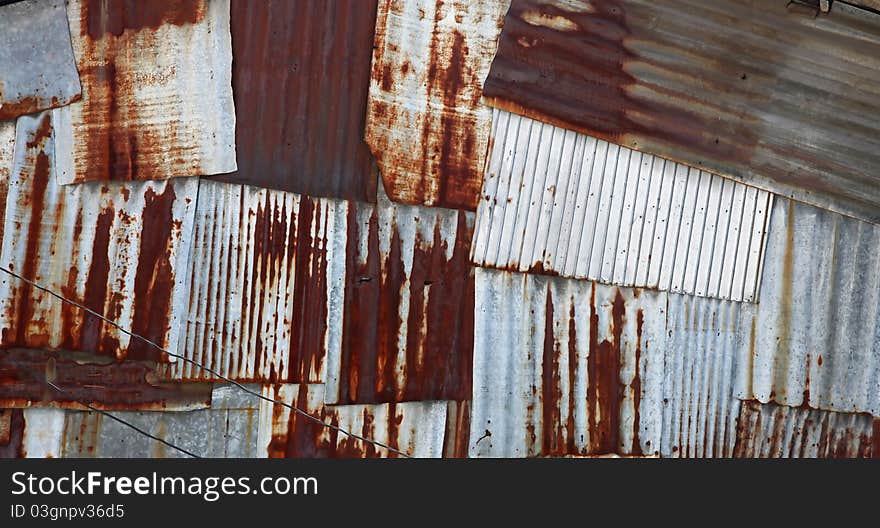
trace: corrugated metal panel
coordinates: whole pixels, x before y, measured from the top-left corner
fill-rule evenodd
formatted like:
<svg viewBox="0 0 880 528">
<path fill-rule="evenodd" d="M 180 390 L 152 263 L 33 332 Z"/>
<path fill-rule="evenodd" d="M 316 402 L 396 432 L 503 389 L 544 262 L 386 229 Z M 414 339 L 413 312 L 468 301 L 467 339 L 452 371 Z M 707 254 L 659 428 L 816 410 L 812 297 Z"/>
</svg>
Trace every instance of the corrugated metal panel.
<svg viewBox="0 0 880 528">
<path fill-rule="evenodd" d="M 328 403 L 371 403 L 433 399 L 465 399 L 469 397 L 473 327 L 473 282 L 467 257 L 473 228 L 473 215 L 458 211 L 394 205 L 381 193 L 377 205 L 303 196 L 233 184 L 202 181 L 190 271 L 190 313 L 178 352 L 240 381 L 327 382 Z M 167 374 L 174 379 L 215 379 L 204 370 L 180 361 Z"/>
<path fill-rule="evenodd" d="M 31 458 L 58 458 L 62 456 L 62 440 L 65 427 L 65 411 L 60 409 L 45 409 L 35 408 L 23 410 L 23 427 L 21 456 Z"/>
<path fill-rule="evenodd" d="M 740 402 L 732 395 L 741 323 L 753 306 L 741 303 L 606 286 L 589 282 L 479 269 L 476 273 L 477 308 L 474 356 L 474 383 L 470 440 L 470 456 L 602 455 L 731 456 Z"/>
<path fill-rule="evenodd" d="M 0 7 L 0 119 L 7 119 L 47 109 L 65 105 L 80 98 L 81 88 L 70 39 L 64 0 L 30 0 Z"/>
<path fill-rule="evenodd" d="M 64 188 L 56 184 L 53 122 L 49 112 L 18 118 L 13 166 L 6 205 L 0 265 L 78 302 L 166 348 L 176 349 L 180 320 L 185 309 L 185 271 L 188 261 L 189 234 L 192 229 L 198 183 L 196 177 L 157 182 L 93 183 Z M 4 274 L 0 279 L 0 348 L 20 347 L 72 350 L 136 359 L 162 359 L 156 350 L 123 334 L 98 319 Z"/>
<path fill-rule="evenodd" d="M 401 403 L 333 406 L 324 405 L 323 385 L 277 385 L 269 390 L 269 397 L 290 403 L 331 424 L 375 441 L 381 442 L 412 456 L 423 458 L 438 458 L 444 455 L 448 404 L 444 401 L 425 401 Z M 267 450 L 270 457 L 309 458 L 350 458 L 394 457 L 398 456 L 384 448 L 362 442 L 322 426 L 280 405 L 266 404 L 271 415 L 271 440 Z M 268 420 L 264 410 L 263 421 Z"/>
<path fill-rule="evenodd" d="M 750 340 L 750 346 L 742 351 L 748 368 L 738 392 L 741 398 L 844 412 L 866 412 L 880 417 L 880 251 L 880 227 L 784 199 L 778 201 L 772 215 L 762 288 L 754 327 L 743 331 Z"/>
<path fill-rule="evenodd" d="M 736 178 L 806 202 L 876 222 L 880 221 L 880 187 L 876 169 L 880 164 L 880 126 L 875 113 L 880 104 L 880 16 L 836 2 L 828 15 L 787 9 L 788 2 L 669 0 L 513 0 L 484 91 L 493 104 L 626 146 Z"/>
<path fill-rule="evenodd" d="M 875 421 L 870 415 L 831 412 L 769 404 L 763 405 L 755 401 L 743 402 L 738 429 L 735 456 L 751 458 L 849 458 L 878 457 L 880 446 L 877 435 L 880 431 L 875 425 Z"/>
<path fill-rule="evenodd" d="M 53 353 L 37 350 L 24 350 L 16 349 L 0 352 L 0 406 L 9 408 L 46 406 L 81 409 L 79 402 L 86 402 L 99 409 L 142 410 L 189 410 L 211 406 L 211 384 L 186 384 L 162 382 L 158 380 L 154 363 L 131 360 L 107 362 L 84 354 Z M 59 391 L 49 386 L 46 381 L 50 381 L 64 392 Z"/>
<path fill-rule="evenodd" d="M 58 160 L 60 183 L 117 180 L 144 180 L 223 173 L 235 170 L 235 120 L 231 81 L 231 47 L 229 27 L 229 0 L 184 0 L 175 2 L 109 2 L 99 0 L 71 0 L 68 6 L 69 25 L 82 83 L 82 100 L 59 110 L 59 142 L 66 146 Z"/>
<path fill-rule="evenodd" d="M 113 415 L 175 445 L 203 457 L 222 458 L 257 458 L 266 456 L 265 447 L 259 444 L 259 435 L 261 411 L 260 400 L 232 385 L 214 388 L 212 408 L 186 412 L 114 412 Z M 85 458 L 179 458 L 187 455 L 138 433 L 129 427 L 98 413 L 67 411 L 62 442 L 63 456 Z"/>
<path fill-rule="evenodd" d="M 0 218 L 5 218 L 5 213 L 9 179 L 13 169 L 14 161 L 14 154 L 16 127 L 15 121 L 10 120 L 8 121 L 0 121 Z M 0 247 L 2 247 L 3 231 L 3 222 L 0 222 Z"/>
<path fill-rule="evenodd" d="M 380 0 L 377 18 L 367 119 L 366 139 L 377 159 L 386 189 L 392 200 L 409 204 L 420 204 L 473 210 L 477 206 L 491 122 L 490 108 L 480 104 L 481 88 L 494 55 L 503 16 L 510 0 L 491 0 L 482 2 L 421 0 L 402 2 L 391 0 Z"/>
<path fill-rule="evenodd" d="M 742 301 L 754 301 L 758 288 L 772 194 L 695 169 L 496 109 L 493 115 L 492 145 L 471 258 L 476 264 L 515 271 L 535 272 Z"/>
<path fill-rule="evenodd" d="M 377 0 L 260 0 L 232 0 L 233 89 L 235 93 L 238 172 L 222 176 L 223 180 L 319 196 L 375 202 L 375 165 L 363 138 Z"/>
</svg>

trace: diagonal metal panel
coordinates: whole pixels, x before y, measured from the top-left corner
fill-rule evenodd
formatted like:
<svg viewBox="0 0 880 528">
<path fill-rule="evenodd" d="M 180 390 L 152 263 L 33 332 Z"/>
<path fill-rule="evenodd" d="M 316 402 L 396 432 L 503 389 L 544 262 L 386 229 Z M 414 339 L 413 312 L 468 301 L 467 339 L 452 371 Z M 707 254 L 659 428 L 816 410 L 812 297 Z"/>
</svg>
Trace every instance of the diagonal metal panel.
<svg viewBox="0 0 880 528">
<path fill-rule="evenodd" d="M 376 0 L 232 0 L 231 21 L 233 63 L 232 81 L 235 94 L 238 171 L 217 179 L 321 197 L 329 197 L 374 202 L 376 189 L 375 163 L 364 140 L 364 123 L 370 79 L 370 62 L 376 13 Z"/>
<path fill-rule="evenodd" d="M 56 146 L 52 111 L 18 118 L 11 175 L 9 176 L 0 259 L 2 266 L 80 303 L 165 348 L 176 348 L 180 321 L 185 311 L 185 278 L 198 183 L 197 177 L 154 182 L 94 183 L 65 188 L 56 183 Z M 18 347 L 72 350 L 133 359 L 165 359 L 154 348 L 130 338 L 82 310 L 66 304 L 4 273 L 0 280 L 0 348 Z"/>
<path fill-rule="evenodd" d="M 385 187 L 391 199 L 397 202 L 473 210 L 477 206 L 491 122 L 491 110 L 480 103 L 482 87 L 494 54 L 503 16 L 510 0 L 491 0 L 482 2 L 422 0 L 404 2 L 381 0 L 379 4 L 373 54 L 370 96 L 367 111 L 366 139 L 378 163 Z"/>
<path fill-rule="evenodd" d="M 506 17 L 496 56 L 483 90 L 491 104 L 628 147 L 738 179 L 788 197 L 870 221 L 880 223 L 880 187 L 876 169 L 880 164 L 880 125 L 876 117 L 880 94 L 880 15 L 834 2 L 829 13 L 796 9 L 797 3 L 785 0 L 708 2 L 696 0 L 513 0 Z"/>
<path fill-rule="evenodd" d="M 749 401 L 743 402 L 737 430 L 737 441 L 734 456 L 746 458 L 855 458 L 878 457 L 880 448 L 880 422 L 866 414 L 840 413 L 796 407 L 780 406 Z"/>
<path fill-rule="evenodd" d="M 843 412 L 867 412 L 880 417 L 880 251 L 880 227 L 792 201 L 780 199 L 772 214 L 763 281 L 757 312 L 752 328 L 744 330 L 750 345 L 742 350 L 746 368 L 737 394 L 744 399 Z"/>
<path fill-rule="evenodd" d="M 501 110 L 493 110 L 492 143 L 478 214 L 472 257 L 474 264 L 514 271 L 533 272 L 740 301 L 756 300 L 766 242 L 766 231 L 773 199 L 770 193 L 702 171 Z"/>
<path fill-rule="evenodd" d="M 59 183 L 164 179 L 179 176 L 197 176 L 235 171 L 235 118 L 231 82 L 231 43 L 229 25 L 229 0 L 187 0 L 172 2 L 104 2 L 100 0 L 72 0 L 68 6 L 68 16 L 73 45 L 82 82 L 82 101 L 58 110 L 58 141 L 66 146 L 58 160 Z"/>
<path fill-rule="evenodd" d="M 29 0 L 10 5 L 0 5 L 0 120 L 7 119 L 65 105 L 80 98 L 81 88 L 70 38 L 64 0 Z"/>
</svg>

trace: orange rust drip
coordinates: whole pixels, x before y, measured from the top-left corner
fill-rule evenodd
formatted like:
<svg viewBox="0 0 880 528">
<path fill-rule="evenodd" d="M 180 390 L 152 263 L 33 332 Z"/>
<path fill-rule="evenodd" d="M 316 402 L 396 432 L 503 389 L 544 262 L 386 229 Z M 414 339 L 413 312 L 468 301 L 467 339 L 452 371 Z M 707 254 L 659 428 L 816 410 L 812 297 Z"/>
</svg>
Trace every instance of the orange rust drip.
<svg viewBox="0 0 880 528">
<path fill-rule="evenodd" d="M 542 364 L 542 385 L 541 389 L 542 407 L 542 452 L 548 454 L 564 454 L 564 435 L 562 428 L 560 408 L 562 396 L 560 381 L 559 365 L 557 360 L 558 348 L 554 334 L 554 307 L 552 299 L 552 293 L 548 290 L 545 308 L 545 321 Z"/>
<path fill-rule="evenodd" d="M 591 454 L 615 454 L 621 449 L 620 428 L 621 403 L 624 387 L 620 380 L 622 333 L 625 317 L 625 306 L 623 298 L 618 288 L 612 307 L 612 341 L 604 340 L 598 344 L 598 316 L 595 305 L 595 285 L 591 300 L 591 346 L 588 361 L 588 390 L 587 395 Z"/>
<path fill-rule="evenodd" d="M 0 419 L 4 421 L 5 429 L 4 434 L 0 438 L 0 459 L 19 458 L 24 458 L 26 454 L 23 447 L 23 443 L 25 424 L 24 416 L 22 409 L 7 409 L 0 411 L 1 414 Z"/>
<path fill-rule="evenodd" d="M 633 397 L 634 414 L 633 421 L 633 437 L 632 450 L 631 454 L 634 456 L 643 456 L 640 438 L 640 415 L 641 387 L 640 370 L 642 350 L 642 335 L 644 319 L 643 308 L 637 310 L 636 324 L 637 322 L 637 337 L 635 353 L 634 374 L 630 387 L 632 391 Z"/>
<path fill-rule="evenodd" d="M 202 20 L 207 12 L 205 2 L 198 0 L 82 0 L 82 7 L 84 20 L 83 29 L 92 39 L 99 40 L 106 34 L 120 36 L 127 30 L 135 31 L 146 28 L 156 29 L 162 25 L 169 24 L 180 26 L 187 24 L 195 24 Z"/>
</svg>

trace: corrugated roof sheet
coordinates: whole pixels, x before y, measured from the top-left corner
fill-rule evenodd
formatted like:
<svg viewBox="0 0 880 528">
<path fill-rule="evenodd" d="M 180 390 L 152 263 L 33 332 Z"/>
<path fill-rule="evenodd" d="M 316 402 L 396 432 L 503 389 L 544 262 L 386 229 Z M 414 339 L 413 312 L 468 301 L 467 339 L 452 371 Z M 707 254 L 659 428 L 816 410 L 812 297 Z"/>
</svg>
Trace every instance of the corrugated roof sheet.
<svg viewBox="0 0 880 528">
<path fill-rule="evenodd" d="M 497 109 L 493 113 L 492 146 L 487 167 L 472 254 L 474 264 L 516 271 L 542 273 L 740 301 L 755 301 L 759 286 L 772 194 L 676 163 Z"/>
<path fill-rule="evenodd" d="M 747 317 L 754 305 L 603 285 L 590 282 L 480 269 L 476 273 L 476 329 L 474 355 L 474 383 L 470 440 L 470 456 L 603 455 L 730 456 L 733 450 L 740 401 L 733 396 L 733 382 L 743 318 Z"/>
<path fill-rule="evenodd" d="M 176 2 L 104 2 L 100 0 L 71 0 L 68 6 L 69 25 L 82 83 L 82 101 L 62 108 L 56 126 L 61 144 L 70 145 L 58 159 L 60 183 L 118 180 L 144 180 L 223 173 L 235 170 L 235 119 L 231 81 L 231 48 L 229 26 L 229 0 L 184 0 Z"/>
<path fill-rule="evenodd" d="M 501 22 L 510 0 L 493 0 L 481 2 L 420 0 L 410 1 L 380 0 L 378 8 L 367 119 L 366 138 L 378 162 L 386 190 L 393 201 L 473 210 L 477 206 L 491 119 L 490 109 L 480 103 L 482 85 L 494 55 Z"/>
<path fill-rule="evenodd" d="M 739 420 L 737 442 L 734 456 L 756 458 L 859 458 L 880 456 L 880 422 L 865 414 L 848 414 L 769 404 L 765 405 L 753 401 L 743 403 Z"/>
<path fill-rule="evenodd" d="M 484 87 L 485 96 L 501 107 L 596 136 L 609 141 L 753 183 L 761 187 L 806 202 L 875 222 L 880 221 L 880 181 L 874 169 L 880 164 L 880 122 L 875 118 L 880 98 L 880 16 L 836 2 L 828 15 L 787 9 L 788 2 L 665 0 L 513 0 L 507 15 L 495 59 Z"/>
<path fill-rule="evenodd" d="M 198 184 L 198 178 L 106 184 L 94 183 L 65 187 L 56 184 L 56 145 L 52 111 L 18 118 L 12 169 L 8 184 L 0 265 L 84 305 L 166 348 L 177 346 L 179 324 L 186 308 L 185 270 L 187 266 Z M 0 349 L 9 347 L 61 349 L 136 359 L 163 359 L 157 350 L 122 333 L 84 312 L 5 274 L 0 279 Z"/>
<path fill-rule="evenodd" d="M 232 0 L 233 89 L 235 93 L 238 172 L 222 176 L 222 180 L 318 196 L 375 202 L 376 188 L 375 163 L 363 138 L 377 0 L 300 0 L 268 1 Z"/>
<path fill-rule="evenodd" d="M 880 227 L 781 198 L 772 213 L 763 281 L 754 327 L 742 330 L 751 345 L 743 351 L 748 370 L 737 393 L 745 399 L 845 412 L 866 412 L 880 417 L 880 251 Z"/>
<path fill-rule="evenodd" d="M 81 88 L 70 38 L 64 0 L 29 0 L 11 5 L 0 5 L 0 120 L 19 116 L 65 105 L 80 98 Z"/>
</svg>

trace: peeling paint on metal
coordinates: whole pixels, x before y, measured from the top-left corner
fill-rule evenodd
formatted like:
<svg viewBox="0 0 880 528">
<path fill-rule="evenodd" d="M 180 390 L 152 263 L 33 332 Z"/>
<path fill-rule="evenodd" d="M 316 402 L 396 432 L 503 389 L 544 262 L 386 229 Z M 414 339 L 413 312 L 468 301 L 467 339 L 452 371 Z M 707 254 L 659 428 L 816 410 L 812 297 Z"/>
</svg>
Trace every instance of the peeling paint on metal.
<svg viewBox="0 0 880 528">
<path fill-rule="evenodd" d="M 880 222 L 880 187 L 875 168 L 880 165 L 880 126 L 875 114 L 880 102 L 880 15 L 835 2 L 830 13 L 818 16 L 787 9 L 786 2 L 663 0 L 513 0 L 506 16 L 496 55 L 483 91 L 493 105 L 695 167 L 742 180 L 780 194 L 869 221 Z"/>
<path fill-rule="evenodd" d="M 0 120 L 7 119 L 65 105 L 81 98 L 81 89 L 68 27 L 64 0 L 29 0 L 10 5 L 0 6 Z"/>
<path fill-rule="evenodd" d="M 424 401 L 401 403 L 342 405 L 335 406 L 325 405 L 324 385 L 301 385 L 277 385 L 267 389 L 269 397 L 290 403 L 333 425 L 385 444 L 415 457 L 426 458 L 438 458 L 443 456 L 447 427 L 447 401 Z M 266 403 L 271 416 L 271 439 L 268 449 L 268 457 L 305 458 L 353 458 L 396 457 L 397 455 L 383 448 L 357 440 L 318 424 L 280 405 Z"/>
<path fill-rule="evenodd" d="M 154 182 L 94 183 L 63 187 L 57 184 L 55 171 L 56 143 L 50 111 L 18 118 L 12 172 L 8 184 L 0 264 L 17 273 L 87 307 L 167 349 L 176 349 L 180 320 L 185 310 L 185 277 L 198 185 L 197 177 Z M 83 310 L 64 303 L 6 274 L 0 278 L 0 348 L 16 347 L 87 352 L 121 358 L 165 360 L 157 350 L 122 333 Z"/>
<path fill-rule="evenodd" d="M 753 305 L 603 285 L 591 282 L 480 269 L 476 273 L 476 329 L 474 353 L 474 381 L 469 455 L 476 457 L 503 457 L 581 455 L 731 456 L 740 404 L 732 392 L 741 322 Z"/>
<path fill-rule="evenodd" d="M 103 2 L 99 0 L 71 0 L 68 6 L 68 16 L 73 45 L 82 82 L 82 101 L 59 109 L 56 124 L 59 143 L 65 146 L 57 160 L 61 185 L 76 182 L 146 180 L 225 173 L 235 170 L 235 120 L 231 81 L 231 42 L 229 26 L 229 0 L 198 0 L 126 2 Z"/>
<path fill-rule="evenodd" d="M 876 443 L 874 427 L 875 421 L 871 415 L 822 411 L 797 407 L 780 406 L 749 401 L 743 402 L 737 432 L 737 441 L 734 456 L 746 458 L 865 458 L 878 456 L 873 450 Z"/>
<path fill-rule="evenodd" d="M 867 412 L 880 417 L 880 251 L 880 227 L 785 199 L 779 199 L 772 214 L 763 281 L 756 318 L 751 329 L 744 329 L 744 334 L 750 337 L 750 346 L 743 349 L 743 364 L 749 367 L 739 378 L 738 395 L 743 399 L 843 412 Z"/>
<path fill-rule="evenodd" d="M 232 0 L 231 21 L 238 163 L 238 173 L 221 176 L 221 180 L 311 195 L 374 202 L 376 190 L 375 163 L 363 138 L 377 0 L 260 0 Z"/>
<path fill-rule="evenodd" d="M 82 409 L 81 401 L 103 410 L 187 410 L 209 407 L 211 403 L 211 384 L 187 384 L 162 382 L 157 378 L 155 363 L 134 360 L 110 361 L 85 354 L 51 353 L 45 351 L 13 349 L 0 352 L 0 406 L 8 408 L 47 406 L 78 409 Z M 48 386 L 48 380 L 59 387 L 63 392 Z"/>
<path fill-rule="evenodd" d="M 391 199 L 396 202 L 473 210 L 477 205 L 491 122 L 491 110 L 480 103 L 483 83 L 494 55 L 502 20 L 510 0 L 492 0 L 483 2 L 422 0 L 412 1 L 380 0 L 379 5 L 373 54 L 370 96 L 367 112 L 366 140 L 377 160 L 386 190 Z"/>
<path fill-rule="evenodd" d="M 754 301 L 759 286 L 772 194 L 702 171 L 501 110 L 494 109 L 492 146 L 487 167 L 472 254 L 474 264 L 514 271 L 541 273 L 741 301 Z"/>
</svg>

